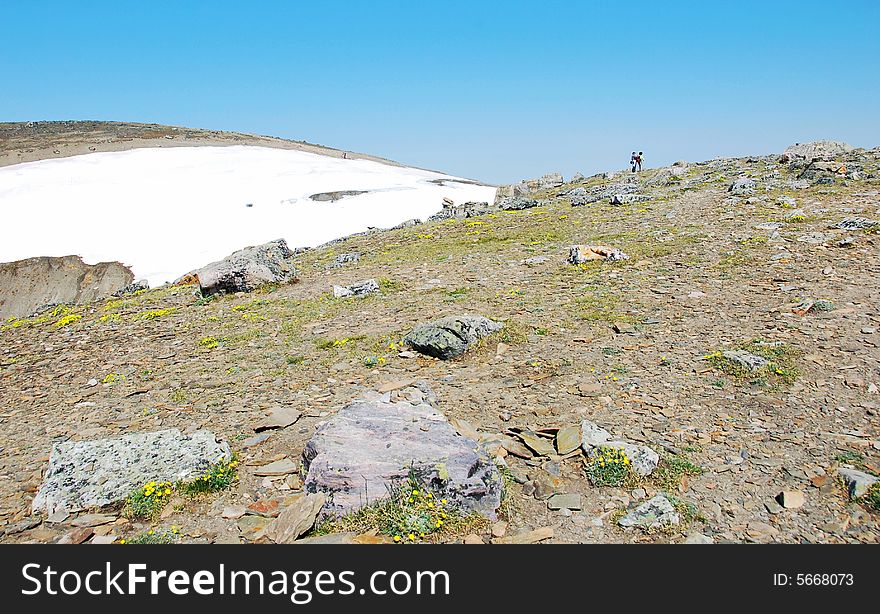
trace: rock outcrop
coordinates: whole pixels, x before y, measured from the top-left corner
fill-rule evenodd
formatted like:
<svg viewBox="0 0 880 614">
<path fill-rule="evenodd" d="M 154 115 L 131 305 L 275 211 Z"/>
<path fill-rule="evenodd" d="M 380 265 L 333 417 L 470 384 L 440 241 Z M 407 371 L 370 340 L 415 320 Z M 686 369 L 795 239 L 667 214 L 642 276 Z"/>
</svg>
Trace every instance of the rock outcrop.
<svg viewBox="0 0 880 614">
<path fill-rule="evenodd" d="M 91 265 L 85 264 L 79 256 L 38 257 L 7 263 L 0 263 L 0 319 L 29 316 L 43 306 L 68 303 L 85 303 L 110 297 L 132 283 L 134 276 L 130 270 L 119 262 L 108 262 Z"/>
<path fill-rule="evenodd" d="M 296 271 L 291 259 L 295 255 L 282 238 L 262 245 L 247 247 L 234 253 L 219 261 L 207 265 L 185 277 L 194 276 L 198 281 L 202 294 L 207 296 L 218 293 L 250 292 L 264 285 L 274 283 L 287 283 L 296 279 Z"/>
</svg>

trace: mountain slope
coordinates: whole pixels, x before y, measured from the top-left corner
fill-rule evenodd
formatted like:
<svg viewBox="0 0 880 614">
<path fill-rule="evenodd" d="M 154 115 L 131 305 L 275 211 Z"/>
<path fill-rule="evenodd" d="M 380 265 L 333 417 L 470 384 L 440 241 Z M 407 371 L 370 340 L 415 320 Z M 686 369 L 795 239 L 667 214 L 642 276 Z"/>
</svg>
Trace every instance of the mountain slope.
<svg viewBox="0 0 880 614">
<path fill-rule="evenodd" d="M 286 482 L 257 477 L 253 466 L 285 455 L 296 462 L 315 427 L 351 400 L 384 383 L 425 378 L 438 394 L 438 408 L 451 418 L 466 420 L 492 441 L 513 430 L 580 425 L 585 418 L 630 441 L 646 444 L 664 456 L 664 472 L 632 487 L 593 486 L 584 473 L 584 458 L 524 460 L 504 451 L 511 475 L 529 486 L 510 482 L 509 533 L 552 525 L 557 542 L 681 541 L 693 533 L 715 541 L 876 542 L 880 537 L 877 514 L 850 500 L 835 476 L 839 466 L 852 465 L 876 473 L 880 464 L 880 338 L 880 259 L 876 230 L 851 220 L 880 218 L 880 150 L 848 152 L 826 170 L 771 157 L 707 161 L 683 167 L 593 177 L 534 194 L 542 206 L 359 236 L 296 256 L 301 282 L 248 295 L 197 300 L 190 287 L 166 287 L 121 300 L 71 309 L 82 318 L 56 327 L 62 313 L 7 323 L 0 334 L 0 403 L 4 408 L 0 516 L 11 529 L 7 541 L 49 541 L 64 533 L 64 525 L 32 525 L 29 505 L 53 441 L 104 437 L 167 428 L 207 427 L 229 440 L 241 456 L 241 481 L 214 498 L 185 500 L 158 524 L 181 526 L 184 541 L 246 540 L 245 523 L 221 517 L 223 507 L 286 495 Z M 504 335 L 451 362 L 401 352 L 400 339 L 417 323 L 460 313 L 477 313 L 507 323 Z M 623 511 L 662 491 L 677 498 L 683 522 L 660 533 L 621 528 L 615 521 Z M 296 425 L 275 431 L 257 447 L 240 448 L 268 410 L 281 405 L 303 413 Z M 571 244 L 604 245 L 622 250 L 630 259 L 572 265 L 565 261 Z M 721 359 L 721 353 L 744 348 L 774 354 L 777 366 L 749 373 Z M 581 510 L 563 513 L 530 493 L 536 481 L 581 497 Z M 381 292 L 362 299 L 334 299 L 330 287 L 373 277 L 380 281 Z M 613 206 L 606 197 L 572 207 L 586 193 L 624 193 L 648 197 Z M 782 490 L 803 492 L 805 505 L 784 510 L 774 499 Z M 329 268 L 343 252 L 360 252 L 359 262 Z M 113 531 L 127 537 L 145 529 L 120 521 Z M 805 312 L 805 306 L 820 300 L 831 302 Z"/>
</svg>

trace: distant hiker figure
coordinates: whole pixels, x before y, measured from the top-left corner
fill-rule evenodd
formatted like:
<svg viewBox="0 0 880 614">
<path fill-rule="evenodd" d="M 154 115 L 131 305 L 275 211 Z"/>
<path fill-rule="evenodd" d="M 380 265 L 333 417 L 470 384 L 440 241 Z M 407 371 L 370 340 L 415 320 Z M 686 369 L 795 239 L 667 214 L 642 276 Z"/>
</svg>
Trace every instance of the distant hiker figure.
<svg viewBox="0 0 880 614">
<path fill-rule="evenodd" d="M 635 173 L 636 171 L 636 159 L 637 155 L 635 151 L 633 151 L 631 157 L 630 164 L 631 168 L 631 172 Z"/>
<path fill-rule="evenodd" d="M 637 170 L 640 171 L 642 170 L 642 162 L 643 152 L 640 151 L 636 157 L 635 156 L 635 161 L 637 166 Z"/>
</svg>

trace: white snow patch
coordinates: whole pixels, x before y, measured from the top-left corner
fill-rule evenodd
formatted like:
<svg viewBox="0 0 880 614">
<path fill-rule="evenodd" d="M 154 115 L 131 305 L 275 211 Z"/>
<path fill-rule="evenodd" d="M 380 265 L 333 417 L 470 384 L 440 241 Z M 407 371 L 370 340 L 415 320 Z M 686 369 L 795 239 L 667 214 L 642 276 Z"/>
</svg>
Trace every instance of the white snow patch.
<svg viewBox="0 0 880 614">
<path fill-rule="evenodd" d="M 435 184 L 430 180 L 456 178 L 438 173 L 362 160 L 343 159 L 303 152 L 250 146 L 150 148 L 100 153 L 0 167 L 0 263 L 38 256 L 80 255 L 87 263 L 118 260 L 131 267 L 137 279 L 146 279 L 155 287 L 247 246 L 282 238 L 292 247 L 311 247 L 373 227 L 388 228 L 414 217 L 424 220 L 441 209 L 444 196 L 456 202 L 493 201 L 496 188 L 459 183 Z M 365 194 L 349 196 L 335 202 L 312 202 L 311 194 L 344 190 L 370 190 Z"/>
</svg>

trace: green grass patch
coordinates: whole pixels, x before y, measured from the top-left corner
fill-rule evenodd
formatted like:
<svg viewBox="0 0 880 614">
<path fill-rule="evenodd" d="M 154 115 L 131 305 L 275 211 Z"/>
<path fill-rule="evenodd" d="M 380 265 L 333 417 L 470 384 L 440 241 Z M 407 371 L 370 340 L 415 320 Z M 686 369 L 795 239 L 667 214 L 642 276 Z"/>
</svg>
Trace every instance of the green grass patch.
<svg viewBox="0 0 880 614">
<path fill-rule="evenodd" d="M 388 496 L 342 517 L 322 521 L 313 532 L 317 534 L 344 532 L 366 533 L 372 531 L 389 537 L 396 543 L 438 542 L 486 529 L 489 520 L 476 513 L 461 509 L 445 497 L 442 492 L 430 489 L 414 471 L 410 471 L 409 476 L 402 482 L 388 486 Z"/>
</svg>

